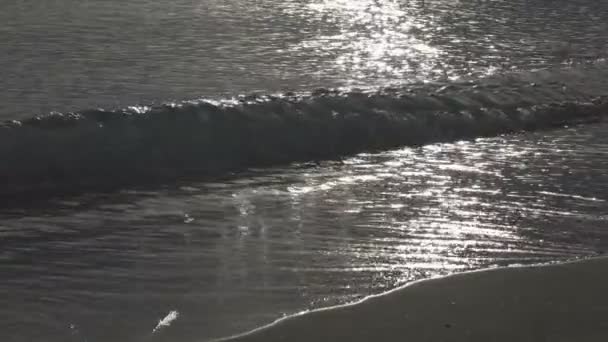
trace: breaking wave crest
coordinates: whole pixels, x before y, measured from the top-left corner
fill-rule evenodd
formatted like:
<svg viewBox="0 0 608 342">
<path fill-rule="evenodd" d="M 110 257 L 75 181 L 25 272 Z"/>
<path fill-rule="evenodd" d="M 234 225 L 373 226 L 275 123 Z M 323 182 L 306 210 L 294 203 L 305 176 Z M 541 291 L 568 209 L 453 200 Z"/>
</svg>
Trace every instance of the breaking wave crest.
<svg viewBox="0 0 608 342">
<path fill-rule="evenodd" d="M 186 177 L 216 175 L 253 166 L 332 158 L 362 151 L 488 136 L 519 131 L 528 131 L 601 120 L 608 112 L 606 72 L 601 65 L 582 69 L 560 70 L 505 74 L 481 80 L 409 85 L 405 87 L 350 91 L 320 89 L 308 94 L 253 95 L 218 101 L 200 100 L 149 107 L 133 107 L 117 110 L 89 110 L 73 113 L 56 113 L 0 124 L 0 178 L 4 181 L 0 195 L 23 193 L 112 187 Z"/>
</svg>

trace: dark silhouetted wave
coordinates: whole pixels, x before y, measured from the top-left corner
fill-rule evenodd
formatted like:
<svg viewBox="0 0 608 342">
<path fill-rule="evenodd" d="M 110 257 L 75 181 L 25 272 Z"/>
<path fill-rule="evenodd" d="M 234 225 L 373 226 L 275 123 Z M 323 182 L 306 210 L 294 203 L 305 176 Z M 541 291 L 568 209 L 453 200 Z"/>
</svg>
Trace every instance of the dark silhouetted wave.
<svg viewBox="0 0 608 342">
<path fill-rule="evenodd" d="M 89 110 L 66 114 L 54 113 L 21 121 L 4 122 L 0 128 L 0 176 L 2 180 L 1 195 L 107 188 L 190 177 L 215 176 L 252 166 L 262 166 L 289 162 L 327 159 L 364 151 L 480 137 L 520 131 L 529 131 L 601 120 L 608 112 L 608 106 L 605 63 L 585 68 L 496 75 L 481 80 L 423 84 L 377 90 L 344 91 L 320 89 L 308 94 L 254 95 L 219 101 L 200 100 L 149 107 L 134 107 L 118 110 Z"/>
</svg>

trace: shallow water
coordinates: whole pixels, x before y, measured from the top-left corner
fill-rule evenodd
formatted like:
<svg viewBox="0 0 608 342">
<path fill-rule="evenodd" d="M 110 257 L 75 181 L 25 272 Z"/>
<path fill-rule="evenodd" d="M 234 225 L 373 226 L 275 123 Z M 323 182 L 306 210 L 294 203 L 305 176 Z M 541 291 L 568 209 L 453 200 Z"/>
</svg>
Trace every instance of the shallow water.
<svg viewBox="0 0 608 342">
<path fill-rule="evenodd" d="M 470 269 L 500 265 L 540 263 L 599 254 L 608 248 L 608 192 L 608 140 L 604 134 L 607 124 L 562 129 L 542 134 L 524 134 L 402 149 L 373 154 L 363 154 L 335 162 L 251 171 L 222 181 L 169 185 L 162 189 L 64 198 L 33 208 L 15 208 L 1 212 L 2 292 L 0 315 L 9 341 L 64 341 L 70 334 L 77 341 L 128 341 L 139 340 L 194 341 L 244 331 L 288 313 L 345 302 L 389 289 L 409 281 Z M 151 334 L 157 322 L 174 309 L 180 313 L 172 326 Z"/>
<path fill-rule="evenodd" d="M 80 170 L 122 179 L 119 189 L 102 193 L 83 188 L 72 195 L 34 192 L 16 202 L 8 195 L 15 184 L 2 183 L 0 217 L 0 333 L 2 341 L 197 341 L 243 332 L 287 314 L 350 301 L 415 280 L 477 268 L 558 261 L 601 254 L 608 248 L 608 144 L 605 102 L 590 101 L 608 93 L 605 77 L 608 5 L 594 1 L 325 1 L 146 1 L 21 1 L 5 4 L 0 14 L 0 86 L 0 121 L 18 119 L 23 121 L 0 123 L 0 174 L 18 179 L 43 179 L 35 188 L 68 173 L 78 186 Z M 265 123 L 270 114 L 310 124 L 296 136 L 315 162 L 287 164 L 297 156 L 280 157 L 281 166 L 226 172 L 198 180 L 192 166 L 219 167 L 205 164 L 204 153 L 223 161 L 217 140 L 206 140 L 199 127 L 228 142 L 230 154 L 286 134 Z M 345 135 L 352 138 L 361 132 L 368 134 L 365 145 L 344 151 L 369 151 L 361 154 L 325 153 L 324 141 L 311 132 L 338 117 L 355 113 L 354 127 L 365 127 L 373 113 L 382 124 L 384 117 L 412 120 L 410 144 L 438 143 L 381 150 L 390 124 Z M 379 95 L 371 100 L 357 92 L 344 92 L 331 99 L 324 90 L 296 103 L 281 96 L 276 114 L 267 96 L 247 98 L 253 104 L 221 107 L 216 100 L 244 93 L 308 92 L 317 87 L 359 87 Z M 221 126 L 234 119 L 233 124 L 254 123 L 265 129 L 263 136 L 242 137 L 222 134 L 236 126 Z M 161 106 L 157 116 L 137 116 L 151 109 L 135 106 L 201 98 L 206 101 Z M 137 179 L 174 172 L 151 185 Z M 29 119 L 53 111 L 86 113 Z M 127 107 L 130 114 L 87 109 Z M 218 117 L 220 131 L 204 121 L 212 114 Z M 594 120 L 578 120 L 591 106 Z M 520 133 L 495 137 L 478 137 L 513 131 Z M 280 139 L 266 148 L 281 150 Z M 522 129 L 544 129 L 561 128 L 524 133 Z M 502 119 L 517 112 L 516 120 Z"/>
</svg>

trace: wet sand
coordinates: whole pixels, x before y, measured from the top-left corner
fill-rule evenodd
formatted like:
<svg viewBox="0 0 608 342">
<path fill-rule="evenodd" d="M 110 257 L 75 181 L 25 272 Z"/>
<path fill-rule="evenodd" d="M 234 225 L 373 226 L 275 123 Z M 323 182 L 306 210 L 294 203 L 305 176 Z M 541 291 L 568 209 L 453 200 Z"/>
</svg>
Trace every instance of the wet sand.
<svg viewBox="0 0 608 342">
<path fill-rule="evenodd" d="M 319 310 L 283 319 L 273 324 L 225 341 L 237 342 L 272 341 L 330 341 L 334 342 L 381 341 L 468 341 L 552 342 L 565 341 L 608 341 L 608 258 L 603 257 L 555 265 L 504 268 L 458 274 L 446 277 L 417 282 L 381 295 L 368 298 L 355 304 Z"/>
</svg>

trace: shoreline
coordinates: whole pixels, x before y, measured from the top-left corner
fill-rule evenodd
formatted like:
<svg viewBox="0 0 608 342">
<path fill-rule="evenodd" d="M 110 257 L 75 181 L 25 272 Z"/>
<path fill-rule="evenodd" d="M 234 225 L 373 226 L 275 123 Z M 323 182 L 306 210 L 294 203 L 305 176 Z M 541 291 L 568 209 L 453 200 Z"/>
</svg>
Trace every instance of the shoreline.
<svg viewBox="0 0 608 342">
<path fill-rule="evenodd" d="M 367 297 L 357 302 L 309 311 L 282 318 L 270 324 L 245 333 L 215 340 L 213 342 L 298 341 L 470 341 L 607 341 L 608 332 L 608 257 L 595 257 L 560 263 L 485 269 L 453 274 L 443 277 L 419 280 L 381 294 Z"/>
</svg>

